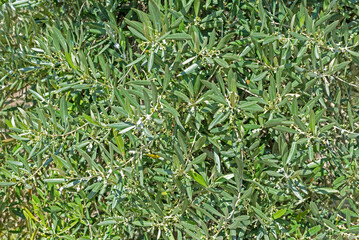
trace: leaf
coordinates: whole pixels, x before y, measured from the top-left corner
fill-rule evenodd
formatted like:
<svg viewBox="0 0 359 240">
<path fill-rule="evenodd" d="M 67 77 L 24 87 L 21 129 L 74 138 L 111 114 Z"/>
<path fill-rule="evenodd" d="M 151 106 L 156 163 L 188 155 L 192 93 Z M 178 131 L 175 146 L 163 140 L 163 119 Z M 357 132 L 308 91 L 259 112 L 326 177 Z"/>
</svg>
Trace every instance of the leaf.
<svg viewBox="0 0 359 240">
<path fill-rule="evenodd" d="M 180 76 L 187 75 L 195 71 L 199 66 L 199 62 L 197 62 L 193 64 L 187 68 L 179 74 L 176 76 Z"/>
<path fill-rule="evenodd" d="M 314 216 L 318 217 L 319 216 L 319 212 L 318 208 L 314 202 L 310 202 L 310 209 Z"/>
<path fill-rule="evenodd" d="M 320 25 L 325 22 L 334 15 L 334 13 L 330 13 L 326 15 L 321 17 L 316 21 L 315 26 L 316 27 Z"/>
<path fill-rule="evenodd" d="M 359 234 L 359 226 L 352 226 L 354 227 L 349 227 L 348 229 L 344 231 L 346 233 Z"/>
<path fill-rule="evenodd" d="M 148 60 L 147 71 L 150 72 L 152 68 L 154 60 L 154 51 L 151 51 L 150 55 Z"/>
<path fill-rule="evenodd" d="M 263 110 L 264 109 L 260 106 L 254 101 L 253 102 L 249 101 L 241 101 L 239 105 L 238 106 L 240 109 L 246 111 L 254 113 L 257 112 L 262 112 Z"/>
<path fill-rule="evenodd" d="M 245 48 L 239 56 L 239 57 L 243 57 L 247 55 L 250 51 L 254 45 L 252 44 L 249 45 L 245 47 Z"/>
<path fill-rule="evenodd" d="M 189 174 L 193 180 L 194 180 L 200 184 L 207 188 L 208 186 L 206 182 L 203 177 L 199 174 L 193 171 L 189 172 Z"/>
<path fill-rule="evenodd" d="M 174 33 L 169 35 L 164 39 L 173 40 L 190 40 L 191 38 L 191 36 L 185 33 Z"/>
<path fill-rule="evenodd" d="M 204 153 L 194 159 L 191 163 L 192 165 L 201 163 L 202 162 L 206 159 L 207 155 L 208 154 Z"/>
<path fill-rule="evenodd" d="M 126 67 L 130 67 L 142 61 L 146 56 L 147 55 L 142 55 L 142 56 L 138 58 L 134 61 L 127 65 L 126 66 Z"/>
<path fill-rule="evenodd" d="M 350 62 L 351 61 L 345 61 L 347 62 L 343 62 L 339 64 L 335 64 L 333 67 L 332 71 L 329 72 L 339 72 L 337 71 L 341 70 L 347 66 Z"/>
<path fill-rule="evenodd" d="M 214 159 L 216 166 L 217 171 L 220 173 L 221 173 L 221 162 L 219 154 L 217 148 L 214 150 Z"/>
<path fill-rule="evenodd" d="M 198 0 L 194 0 L 194 6 L 195 16 L 197 17 L 199 12 L 200 6 L 200 2 L 202 1 Z"/>
<path fill-rule="evenodd" d="M 310 227 L 309 232 L 310 236 L 312 236 L 319 232 L 321 230 L 321 226 L 319 225 L 316 226 L 311 228 Z"/>
<path fill-rule="evenodd" d="M 275 214 L 274 212 L 273 217 L 275 219 L 277 219 L 281 217 L 286 213 L 287 209 L 282 209 L 278 210 Z"/>
<path fill-rule="evenodd" d="M 210 212 L 220 217 L 223 217 L 223 214 L 222 214 L 214 208 L 208 204 L 207 203 L 203 203 L 203 206 Z"/>
<path fill-rule="evenodd" d="M 233 31 L 232 33 L 230 33 L 226 35 L 222 38 L 221 39 L 216 48 L 218 50 L 222 49 L 235 34 Z"/>
<path fill-rule="evenodd" d="M 6 187 L 15 185 L 17 183 L 11 182 L 0 182 L 0 187 Z"/>
<path fill-rule="evenodd" d="M 44 182 L 54 184 L 58 184 L 66 182 L 66 179 L 64 178 L 53 178 L 49 179 L 44 179 Z"/>
<path fill-rule="evenodd" d="M 150 114 L 150 107 L 151 109 L 150 101 L 149 97 L 146 91 L 146 90 L 143 89 L 143 94 L 144 98 L 145 108 L 146 114 Z"/>
<path fill-rule="evenodd" d="M 306 127 L 303 123 L 299 118 L 298 116 L 293 116 L 294 121 L 297 126 L 304 132 L 308 131 L 307 130 Z"/>
<path fill-rule="evenodd" d="M 332 222 L 327 219 L 323 219 L 323 221 L 325 224 L 326 225 L 330 228 L 334 230 L 340 231 L 339 230 Z"/>
<path fill-rule="evenodd" d="M 171 78 L 170 74 L 169 67 L 170 66 L 166 65 L 165 72 L 164 80 L 163 85 L 163 91 L 165 91 L 170 81 L 170 76 Z"/>
<path fill-rule="evenodd" d="M 117 221 L 115 220 L 107 220 L 103 221 L 97 224 L 97 225 L 102 226 L 106 226 L 110 225 L 117 224 Z"/>
<path fill-rule="evenodd" d="M 138 226 L 144 227 L 148 227 L 152 226 L 152 222 L 146 221 L 133 221 L 132 224 Z"/>
<path fill-rule="evenodd" d="M 307 41 L 308 39 L 308 38 L 300 34 L 294 32 L 290 32 L 290 34 L 296 38 L 301 41 Z"/>
<path fill-rule="evenodd" d="M 213 59 L 216 63 L 222 67 L 227 68 L 229 67 L 228 63 L 224 60 L 220 58 L 213 58 Z"/>
<path fill-rule="evenodd" d="M 272 119 L 267 121 L 264 125 L 264 127 L 268 128 L 279 125 L 280 124 L 284 121 L 286 120 L 282 118 L 280 119 Z"/>
<path fill-rule="evenodd" d="M 297 142 L 293 141 L 291 146 L 289 154 L 286 161 L 286 164 L 289 165 L 293 158 L 296 152 Z"/>
<path fill-rule="evenodd" d="M 185 102 L 188 104 L 190 104 L 191 101 L 190 100 L 185 94 L 181 92 L 176 90 L 174 93 L 174 94 L 180 98 Z"/>
<path fill-rule="evenodd" d="M 114 128 L 120 130 L 126 129 L 128 128 L 135 127 L 135 124 L 128 122 L 118 122 L 120 123 L 116 123 L 108 124 L 107 127 Z"/>
<path fill-rule="evenodd" d="M 284 126 L 276 126 L 274 127 L 273 128 L 273 129 L 283 132 L 295 134 L 295 133 L 299 133 L 295 130 Z"/>
<path fill-rule="evenodd" d="M 335 189 L 324 187 L 316 187 L 312 189 L 314 190 L 314 191 L 321 194 L 330 194 L 339 193 L 339 191 Z"/>
<path fill-rule="evenodd" d="M 205 143 L 207 139 L 207 137 L 205 136 L 201 136 L 196 142 L 194 145 L 193 150 L 191 151 L 195 152 L 200 149 L 202 148 L 202 147 Z"/>
<path fill-rule="evenodd" d="M 5 162 L 8 164 L 9 164 L 20 167 L 23 167 L 25 165 L 21 162 L 17 161 L 11 161 L 9 160 Z"/>
<path fill-rule="evenodd" d="M 315 114 L 313 110 L 311 110 L 309 118 L 309 125 L 312 133 L 314 134 L 316 133 L 316 129 L 315 126 L 316 128 L 315 119 Z"/>
<path fill-rule="evenodd" d="M 97 165 L 93 159 L 83 150 L 77 146 L 76 149 L 81 155 L 88 163 L 90 167 L 95 167 L 96 169 Z"/>
<path fill-rule="evenodd" d="M 159 8 L 156 3 L 152 0 L 150 0 L 148 6 L 149 4 L 149 9 L 150 15 L 154 24 L 156 29 L 160 30 L 162 26 L 162 22 L 161 15 Z"/>
<path fill-rule="evenodd" d="M 67 51 L 67 46 L 66 41 L 59 29 L 58 29 L 55 27 L 53 27 L 52 30 L 54 34 L 53 37 L 57 39 L 57 41 L 59 41 L 63 49 L 63 50 Z"/>
<path fill-rule="evenodd" d="M 359 58 L 359 53 L 354 51 L 348 50 L 348 51 L 352 56 L 357 57 Z"/>
<path fill-rule="evenodd" d="M 264 220 L 268 222 L 271 222 L 271 219 L 266 216 L 261 210 L 253 206 L 250 206 L 254 211 L 259 219 Z"/>
<path fill-rule="evenodd" d="M 144 41 L 148 41 L 148 39 L 141 33 L 135 29 L 131 27 L 128 27 L 128 28 L 134 36 L 135 36 L 140 39 Z"/>
<path fill-rule="evenodd" d="M 266 75 L 267 75 L 268 71 L 266 71 L 262 73 L 253 77 L 254 78 L 250 81 L 254 81 L 254 82 L 262 80 Z"/>
<path fill-rule="evenodd" d="M 35 91 L 31 89 L 28 90 L 34 95 L 34 96 L 40 100 L 45 102 L 47 100 L 43 99 L 45 98 L 43 97 L 38 93 Z"/>
<path fill-rule="evenodd" d="M 301 58 L 307 51 L 307 47 L 305 46 L 303 47 L 299 50 L 299 51 L 297 55 L 297 58 Z"/>
<path fill-rule="evenodd" d="M 63 96 L 60 101 L 60 115 L 63 122 L 63 123 L 67 125 L 68 124 L 67 117 L 68 119 L 67 103 L 66 98 L 67 97 Z"/>
<path fill-rule="evenodd" d="M 213 120 L 208 127 L 209 130 L 213 128 L 215 126 L 221 123 L 227 119 L 229 117 L 230 113 L 231 112 L 224 113 L 226 112 L 222 112 L 218 114 Z"/>
<path fill-rule="evenodd" d="M 269 43 L 273 42 L 279 39 L 279 37 L 277 36 L 270 36 L 266 37 L 263 41 L 263 45 L 265 45 Z"/>
<path fill-rule="evenodd" d="M 65 57 L 67 61 L 71 68 L 73 68 L 76 72 L 77 70 L 77 68 L 74 64 L 72 60 L 72 58 L 70 54 L 71 53 L 65 52 Z"/>
<path fill-rule="evenodd" d="M 325 35 L 332 31 L 336 28 L 339 23 L 339 20 L 336 21 L 327 26 L 324 30 L 324 35 Z"/>
</svg>

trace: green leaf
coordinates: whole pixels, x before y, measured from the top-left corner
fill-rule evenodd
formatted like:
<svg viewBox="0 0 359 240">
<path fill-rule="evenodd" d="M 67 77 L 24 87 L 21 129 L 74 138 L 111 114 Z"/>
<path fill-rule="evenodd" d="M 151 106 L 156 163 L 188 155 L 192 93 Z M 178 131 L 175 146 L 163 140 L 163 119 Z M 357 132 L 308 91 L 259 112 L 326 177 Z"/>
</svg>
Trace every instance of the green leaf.
<svg viewBox="0 0 359 240">
<path fill-rule="evenodd" d="M 300 34 L 294 32 L 290 32 L 290 34 L 296 38 L 301 41 L 307 41 L 308 39 L 308 38 Z"/>
<path fill-rule="evenodd" d="M 66 41 L 59 29 L 58 29 L 55 27 L 53 27 L 52 30 L 54 34 L 53 37 L 57 39 L 58 43 L 59 41 L 61 45 L 64 50 L 67 51 L 67 46 Z"/>
<path fill-rule="evenodd" d="M 173 40 L 190 40 L 191 38 L 191 36 L 185 33 L 174 33 L 169 35 L 164 39 Z"/>
<path fill-rule="evenodd" d="M 319 211 L 317 206 L 314 202 L 310 202 L 310 203 L 309 207 L 310 205 L 310 210 L 311 210 L 314 216 L 318 217 L 319 215 Z"/>
<path fill-rule="evenodd" d="M 283 132 L 295 134 L 295 133 L 299 133 L 295 130 L 284 126 L 276 126 L 274 127 L 273 128 L 273 129 Z"/>
<path fill-rule="evenodd" d="M 148 227 L 152 226 L 152 222 L 146 221 L 133 221 L 132 224 L 138 226 L 144 227 Z"/>
<path fill-rule="evenodd" d="M 218 50 L 222 49 L 235 34 L 233 31 L 232 33 L 230 33 L 226 35 L 222 38 L 221 39 L 216 48 Z"/>
<path fill-rule="evenodd" d="M 312 189 L 314 190 L 314 191 L 321 194 L 334 194 L 339 192 L 338 190 L 330 188 L 324 187 L 316 187 Z"/>
<path fill-rule="evenodd" d="M 117 224 L 117 221 L 115 220 L 107 220 L 103 221 L 97 224 L 97 225 L 102 226 L 106 226 L 110 225 Z"/>
<path fill-rule="evenodd" d="M 166 64 L 165 73 L 163 84 L 163 91 L 165 91 L 170 81 L 171 76 L 170 75 L 169 66 L 167 65 Z"/>
<path fill-rule="evenodd" d="M 316 129 L 315 126 L 316 128 L 315 119 L 315 114 L 313 110 L 311 110 L 309 118 L 309 125 L 312 133 L 314 134 L 316 133 Z"/>
<path fill-rule="evenodd" d="M 252 81 L 256 82 L 262 80 L 268 73 L 268 71 L 266 71 L 262 73 L 253 77 Z"/>
<path fill-rule="evenodd" d="M 138 58 L 134 61 L 127 65 L 126 66 L 126 67 L 130 67 L 142 61 L 146 56 L 147 55 L 142 55 L 142 56 Z"/>
<path fill-rule="evenodd" d="M 198 64 L 201 62 L 197 62 L 193 64 L 187 68 L 179 74 L 176 76 L 180 76 L 187 75 L 194 72 L 200 65 Z"/>
<path fill-rule="evenodd" d="M 77 70 L 77 68 L 74 64 L 72 60 L 71 54 L 67 52 L 65 52 L 65 57 L 67 61 L 71 68 L 73 68 L 76 72 Z"/>
<path fill-rule="evenodd" d="M 150 72 L 152 68 L 154 60 L 154 51 L 151 51 L 150 55 L 148 60 L 147 71 Z"/>
<path fill-rule="evenodd" d="M 336 21 L 327 26 L 324 30 L 324 35 L 325 35 L 332 31 L 336 28 L 339 23 L 339 20 Z"/>
<path fill-rule="evenodd" d="M 267 121 L 264 125 L 264 127 L 268 128 L 273 127 L 279 125 L 286 120 L 282 118 L 280 119 L 272 119 Z"/>
<path fill-rule="evenodd" d="M 126 122 L 120 122 L 118 123 L 108 124 L 107 127 L 114 128 L 120 130 L 119 134 L 123 134 L 135 128 L 137 126 L 132 123 Z"/>
<path fill-rule="evenodd" d="M 160 11 L 156 3 L 152 0 L 150 0 L 149 3 L 149 9 L 150 15 L 155 26 L 155 28 L 159 30 L 162 26 L 162 22 L 161 15 Z"/>
<path fill-rule="evenodd" d="M 40 100 L 45 102 L 46 101 L 45 98 L 35 91 L 31 89 L 28 90 L 34 95 L 34 96 Z"/>
<path fill-rule="evenodd" d="M 193 180 L 194 180 L 200 184 L 207 188 L 208 186 L 206 182 L 203 177 L 199 174 L 193 171 L 189 172 L 189 174 Z"/>
<path fill-rule="evenodd" d="M 354 51 L 348 50 L 348 51 L 352 56 L 357 57 L 359 58 L 359 53 Z"/>
<path fill-rule="evenodd" d="M 289 154 L 287 158 L 286 163 L 287 165 L 291 163 L 292 159 L 293 159 L 296 152 L 297 142 L 293 141 L 291 146 Z"/>
<path fill-rule="evenodd" d="M 66 98 L 64 95 L 61 99 L 60 104 L 60 115 L 63 122 L 63 123 L 67 124 L 68 123 L 67 118 L 68 118 L 67 103 Z"/>
<path fill-rule="evenodd" d="M 329 72 L 337 72 L 343 69 L 347 66 L 349 65 L 350 61 L 345 61 L 347 62 L 341 62 L 343 63 L 336 64 L 333 66 L 333 70 Z"/>
<path fill-rule="evenodd" d="M 213 128 L 215 126 L 221 123 L 227 119 L 229 117 L 230 113 L 231 112 L 224 113 L 226 112 L 220 112 L 213 120 L 208 127 L 209 130 Z"/>
<path fill-rule="evenodd" d="M 297 126 L 304 132 L 308 131 L 307 130 L 306 127 L 303 123 L 299 118 L 298 116 L 293 116 L 294 121 Z"/>
<path fill-rule="evenodd" d="M 17 161 L 11 161 L 9 160 L 5 162 L 8 164 L 9 164 L 20 167 L 23 167 L 25 165 L 21 162 Z"/>
<path fill-rule="evenodd" d="M 251 210 L 252 208 L 259 219 L 264 220 L 268 222 L 271 222 L 271 219 L 264 214 L 261 210 L 253 206 L 249 206 L 251 207 Z"/>
<path fill-rule="evenodd" d="M 241 101 L 239 105 L 238 106 L 240 109 L 246 111 L 254 113 L 257 112 L 262 112 L 263 110 L 263 108 L 257 104 L 257 103 L 253 101 L 253 102 L 248 101 L 244 102 L 246 101 Z"/>
<path fill-rule="evenodd" d="M 275 219 L 277 219 L 281 217 L 286 213 L 287 209 L 282 209 L 278 210 L 275 214 L 274 212 L 273 217 Z"/>
<path fill-rule="evenodd" d="M 148 41 L 148 39 L 141 33 L 135 29 L 131 27 L 128 27 L 128 28 L 134 36 L 135 36 L 140 39 L 144 41 Z"/>
<path fill-rule="evenodd" d="M 310 227 L 309 232 L 310 236 L 312 236 L 316 234 L 321 230 L 321 226 L 319 225 L 316 226 L 311 228 Z"/>
<path fill-rule="evenodd" d="M 200 7 L 200 2 L 202 1 L 198 0 L 194 0 L 194 6 L 195 16 L 198 16 L 199 11 Z"/>
<path fill-rule="evenodd" d="M 213 59 L 216 63 L 222 67 L 227 68 L 229 67 L 228 63 L 224 60 L 220 58 L 213 58 Z"/>
<path fill-rule="evenodd" d="M 64 178 L 53 178 L 49 179 L 44 179 L 44 182 L 54 184 L 58 184 L 66 182 L 66 179 Z"/>
<path fill-rule="evenodd" d="M 323 219 L 323 221 L 325 224 L 325 225 L 334 230 L 339 231 L 339 230 L 331 221 L 327 219 Z"/>
<path fill-rule="evenodd" d="M 205 136 L 201 136 L 195 143 L 192 151 L 195 152 L 200 149 L 202 148 L 202 147 L 205 143 L 207 139 L 207 137 Z"/>
<path fill-rule="evenodd" d="M 15 185 L 17 183 L 11 182 L 0 182 L 0 187 L 6 187 Z"/>
<path fill-rule="evenodd" d="M 255 45 L 251 44 L 245 47 L 245 48 L 239 56 L 239 57 L 243 57 L 247 55 L 253 47 Z"/>
<path fill-rule="evenodd" d="M 192 164 L 198 164 L 202 162 L 206 159 L 207 155 L 208 154 L 204 153 L 194 159 L 191 163 Z"/>
<path fill-rule="evenodd" d="M 263 41 L 263 45 L 265 45 L 269 43 L 273 42 L 279 39 L 279 37 L 277 36 L 270 36 L 266 37 Z"/>
<path fill-rule="evenodd" d="M 316 27 L 320 25 L 325 22 L 335 14 L 333 13 L 329 13 L 331 14 L 328 14 L 324 16 L 321 17 L 316 21 L 315 26 Z"/>
</svg>

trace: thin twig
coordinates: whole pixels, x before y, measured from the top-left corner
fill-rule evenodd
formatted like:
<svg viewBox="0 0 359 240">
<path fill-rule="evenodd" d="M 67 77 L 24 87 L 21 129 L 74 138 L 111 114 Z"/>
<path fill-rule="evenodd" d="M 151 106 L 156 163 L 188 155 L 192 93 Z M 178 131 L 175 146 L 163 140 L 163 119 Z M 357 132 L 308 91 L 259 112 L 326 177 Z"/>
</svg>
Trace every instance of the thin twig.
<svg viewBox="0 0 359 240">
<path fill-rule="evenodd" d="M 85 123 L 85 124 L 70 132 L 59 135 L 54 135 L 54 137 L 61 137 L 69 135 L 75 132 L 76 132 L 82 128 L 83 128 L 89 124 L 90 123 Z"/>
<path fill-rule="evenodd" d="M 344 80 L 336 76 L 334 76 L 334 78 L 342 82 L 354 87 L 359 88 L 359 86 L 352 83 L 347 82 Z M 328 76 L 332 76 L 330 75 L 325 75 Z"/>
</svg>

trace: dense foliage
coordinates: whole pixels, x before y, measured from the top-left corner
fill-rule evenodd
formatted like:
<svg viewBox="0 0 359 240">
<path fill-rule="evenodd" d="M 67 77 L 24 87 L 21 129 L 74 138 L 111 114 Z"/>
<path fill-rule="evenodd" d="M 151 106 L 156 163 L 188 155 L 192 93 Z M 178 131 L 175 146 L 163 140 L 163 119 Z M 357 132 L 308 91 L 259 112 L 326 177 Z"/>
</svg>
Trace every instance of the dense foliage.
<svg viewBox="0 0 359 240">
<path fill-rule="evenodd" d="M 359 71 L 359 0 L 320 1 L 248 0 L 221 1 L 217 0 L 83 1 L 20 0 L 1 4 L 0 16 L 0 239 L 309 239 L 359 239 L 359 180 L 358 171 L 359 109 L 358 105 Z"/>
</svg>

